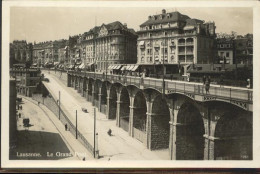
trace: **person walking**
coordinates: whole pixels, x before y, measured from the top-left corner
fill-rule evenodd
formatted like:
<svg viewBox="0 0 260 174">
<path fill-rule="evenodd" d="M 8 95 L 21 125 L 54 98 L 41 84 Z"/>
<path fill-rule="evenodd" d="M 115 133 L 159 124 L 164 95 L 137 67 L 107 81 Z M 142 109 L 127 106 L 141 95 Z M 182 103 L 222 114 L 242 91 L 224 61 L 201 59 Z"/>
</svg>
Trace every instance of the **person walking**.
<svg viewBox="0 0 260 174">
<path fill-rule="evenodd" d="M 211 80 L 210 81 L 210 76 L 206 78 L 205 86 L 206 94 L 210 93 L 209 92 Z"/>
<path fill-rule="evenodd" d="M 65 125 L 65 130 L 66 132 L 68 127 L 66 123 Z"/>
<path fill-rule="evenodd" d="M 206 81 L 206 76 L 204 74 L 203 79 L 203 85 L 205 85 Z"/>
</svg>

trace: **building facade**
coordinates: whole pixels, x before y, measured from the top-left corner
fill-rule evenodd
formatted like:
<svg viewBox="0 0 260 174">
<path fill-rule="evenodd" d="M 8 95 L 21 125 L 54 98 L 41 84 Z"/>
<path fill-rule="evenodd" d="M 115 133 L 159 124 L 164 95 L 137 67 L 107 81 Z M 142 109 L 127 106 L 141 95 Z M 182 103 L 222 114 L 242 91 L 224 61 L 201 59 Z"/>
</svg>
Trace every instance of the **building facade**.
<svg viewBox="0 0 260 174">
<path fill-rule="evenodd" d="M 11 77 L 15 78 L 16 82 L 16 87 L 17 93 L 23 95 L 31 97 L 33 92 L 35 91 L 38 84 L 40 83 L 41 79 L 41 72 L 39 69 L 21 68 L 12 68 L 11 67 L 10 72 Z"/>
<path fill-rule="evenodd" d="M 218 38 L 217 41 L 217 49 L 218 55 L 217 62 L 214 63 L 219 63 L 224 64 L 222 63 L 229 64 L 233 64 L 234 62 L 234 40 L 231 38 Z"/>
<path fill-rule="evenodd" d="M 76 58 L 82 60 L 78 62 L 82 62 L 86 65 L 95 65 L 95 70 L 99 72 L 105 72 L 110 64 L 125 64 L 136 63 L 137 52 L 136 50 L 137 36 L 134 30 L 127 28 L 127 25 L 117 21 L 108 24 L 104 24 L 98 27 L 95 27 L 81 35 L 79 35 L 77 44 L 76 49 Z"/>
<path fill-rule="evenodd" d="M 11 66 L 15 63 L 22 63 L 31 62 L 32 60 L 32 56 L 33 48 L 32 43 L 28 43 L 24 40 L 16 40 L 11 43 L 10 46 L 10 66 L 13 67 Z"/>
<path fill-rule="evenodd" d="M 33 45 L 33 63 L 35 63 L 39 66 L 43 66 L 49 63 L 59 62 L 59 56 L 58 49 L 66 46 L 66 40 L 62 39 L 62 40 L 49 41 L 45 42 L 41 42 Z"/>
<path fill-rule="evenodd" d="M 138 31 L 137 52 L 138 61 L 136 62 L 140 65 L 158 65 L 162 64 L 173 65 L 179 64 L 184 65 L 191 64 L 204 63 L 202 64 L 210 63 L 214 60 L 215 52 L 214 48 L 215 30 L 215 22 L 209 22 L 205 23 L 204 21 L 196 19 L 192 19 L 186 15 L 184 15 L 178 12 L 172 12 L 168 13 L 163 9 L 161 14 L 149 16 L 147 21 L 140 25 L 140 31 Z"/>
<path fill-rule="evenodd" d="M 246 34 L 248 35 L 238 37 L 234 40 L 235 48 L 236 63 L 238 64 L 251 65 L 253 64 L 253 35 L 251 34 Z"/>
</svg>

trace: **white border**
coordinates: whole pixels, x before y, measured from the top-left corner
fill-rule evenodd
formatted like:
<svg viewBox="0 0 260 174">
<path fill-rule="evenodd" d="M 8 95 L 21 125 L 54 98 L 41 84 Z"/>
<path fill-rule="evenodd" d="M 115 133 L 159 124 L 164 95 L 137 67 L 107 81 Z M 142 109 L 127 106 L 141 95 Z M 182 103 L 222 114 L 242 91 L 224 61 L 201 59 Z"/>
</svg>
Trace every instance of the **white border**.
<svg viewBox="0 0 260 174">
<path fill-rule="evenodd" d="M 259 45 L 260 38 L 259 34 L 260 30 L 259 20 L 260 14 L 260 6 L 258 1 L 220 1 L 222 2 L 214 1 L 168 1 L 125 1 L 127 2 L 119 1 L 78 1 L 76 2 L 66 1 L 5 1 L 1 3 L 3 4 L 2 28 L 2 83 L 1 90 L 2 94 L 1 96 L 2 104 L 1 109 L 2 114 L 1 146 L 2 144 L 1 154 L 2 168 L 102 168 L 127 168 L 131 167 L 140 168 L 186 168 L 210 168 L 214 167 L 227 168 L 239 168 L 243 167 L 250 168 L 255 168 L 260 167 L 260 139 L 259 135 L 260 131 L 260 108 L 255 106 L 259 106 L 259 94 L 257 93 L 259 85 L 259 81 L 257 77 L 259 71 L 260 63 L 259 57 L 260 53 Z M 9 108 L 9 55 L 10 9 L 11 6 L 30 7 L 51 7 L 98 7 L 162 7 L 162 8 L 171 6 L 176 7 L 249 7 L 253 8 L 253 12 L 254 18 L 253 22 L 254 34 L 254 101 L 253 124 L 254 137 L 253 144 L 253 161 L 165 161 L 167 160 L 159 161 L 152 160 L 150 161 L 131 161 L 127 160 L 117 161 L 104 161 L 100 160 L 86 161 L 66 161 L 32 160 L 9 160 L 8 154 L 9 134 L 8 124 Z"/>
</svg>

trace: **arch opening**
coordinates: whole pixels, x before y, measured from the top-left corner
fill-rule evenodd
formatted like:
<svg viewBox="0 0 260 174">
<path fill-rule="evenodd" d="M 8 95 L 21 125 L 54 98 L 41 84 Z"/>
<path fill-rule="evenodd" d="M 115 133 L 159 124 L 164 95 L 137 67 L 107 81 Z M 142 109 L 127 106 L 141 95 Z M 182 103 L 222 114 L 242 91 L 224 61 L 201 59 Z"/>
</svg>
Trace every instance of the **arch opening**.
<svg viewBox="0 0 260 174">
<path fill-rule="evenodd" d="M 91 79 L 89 79 L 88 86 L 88 101 L 92 101 L 92 90 L 93 80 Z"/>
<path fill-rule="evenodd" d="M 101 89 L 101 111 L 102 113 L 106 113 L 107 98 L 107 88 L 105 83 L 103 83 Z"/>
<path fill-rule="evenodd" d="M 217 160 L 252 160 L 252 124 L 245 118 L 249 115 L 241 115 L 241 112 L 232 112 L 234 111 L 226 113 L 220 118 L 216 126 L 215 135 L 218 139 L 215 142 L 214 151 L 216 161 Z"/>
<path fill-rule="evenodd" d="M 143 92 L 139 91 L 136 95 L 134 100 L 133 121 L 133 137 L 134 137 L 140 141 L 143 142 L 145 142 L 146 136 L 146 125 L 147 117 L 146 113 L 147 111 L 146 100 L 144 95 Z"/>
<path fill-rule="evenodd" d="M 123 88 L 121 92 L 120 99 L 120 112 L 119 117 L 120 121 L 119 122 L 119 126 L 123 129 L 128 132 L 129 128 L 129 120 L 130 106 L 129 108 L 130 104 L 130 101 L 129 94 L 126 88 Z"/>
<path fill-rule="evenodd" d="M 199 111 L 195 106 L 190 103 L 184 103 L 180 108 L 179 112 L 177 116 L 177 123 L 179 123 L 176 128 L 176 159 L 179 160 L 203 160 L 204 156 L 204 138 L 203 136 L 205 132 L 203 120 L 201 115 Z"/>
<path fill-rule="evenodd" d="M 110 89 L 109 102 L 109 113 L 108 118 L 110 119 L 114 119 L 116 118 L 117 102 L 117 94 L 116 89 L 114 85 L 112 85 Z"/>
<path fill-rule="evenodd" d="M 94 84 L 94 106 L 98 107 L 99 97 L 99 86 L 97 80 L 96 80 Z"/>
<path fill-rule="evenodd" d="M 152 114 L 155 116 L 151 117 L 151 139 L 156 141 L 152 141 L 151 144 L 151 148 L 152 150 L 157 149 L 165 149 L 169 148 L 170 127 L 169 125 L 170 117 L 170 113 L 169 108 L 166 101 L 162 96 L 163 95 L 158 95 L 155 99 L 152 106 Z"/>
</svg>

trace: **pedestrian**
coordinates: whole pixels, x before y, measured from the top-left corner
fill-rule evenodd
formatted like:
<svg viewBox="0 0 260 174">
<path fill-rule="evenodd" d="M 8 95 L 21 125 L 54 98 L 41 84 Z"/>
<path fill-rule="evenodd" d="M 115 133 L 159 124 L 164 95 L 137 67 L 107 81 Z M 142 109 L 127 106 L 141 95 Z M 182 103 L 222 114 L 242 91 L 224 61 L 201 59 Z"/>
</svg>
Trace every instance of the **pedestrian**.
<svg viewBox="0 0 260 174">
<path fill-rule="evenodd" d="M 22 104 L 20 107 L 21 111 L 22 109 Z"/>
<path fill-rule="evenodd" d="M 206 80 L 206 76 L 204 74 L 203 79 L 203 85 L 205 85 Z"/>
<path fill-rule="evenodd" d="M 85 161 L 85 157 L 81 160 Z"/>
<path fill-rule="evenodd" d="M 19 118 L 21 118 L 21 113 L 19 113 Z"/>
<path fill-rule="evenodd" d="M 66 132 L 68 127 L 66 123 L 65 125 L 65 130 Z"/>
<path fill-rule="evenodd" d="M 205 86 L 206 94 L 210 93 L 209 92 L 210 86 L 210 81 L 211 83 L 210 78 L 211 77 L 207 77 L 206 79 Z"/>
<path fill-rule="evenodd" d="M 112 130 L 110 128 L 107 133 L 108 133 L 109 136 L 112 136 Z"/>
<path fill-rule="evenodd" d="M 188 83 L 190 80 L 190 75 L 188 73 L 187 78 Z"/>
<path fill-rule="evenodd" d="M 38 100 L 38 105 L 39 107 L 40 103 Z"/>
</svg>

